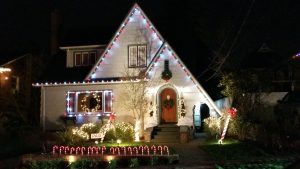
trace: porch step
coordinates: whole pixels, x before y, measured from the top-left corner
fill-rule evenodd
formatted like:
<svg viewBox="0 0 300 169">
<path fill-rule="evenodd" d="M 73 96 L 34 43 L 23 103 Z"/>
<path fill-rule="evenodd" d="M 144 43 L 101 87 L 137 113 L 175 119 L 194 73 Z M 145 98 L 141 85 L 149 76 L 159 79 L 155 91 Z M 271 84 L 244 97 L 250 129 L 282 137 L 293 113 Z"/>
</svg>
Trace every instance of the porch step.
<svg viewBox="0 0 300 169">
<path fill-rule="evenodd" d="M 165 125 L 160 125 L 154 128 L 153 133 L 152 132 L 153 140 L 152 138 L 151 142 L 160 143 L 175 143 L 179 142 L 179 131 L 180 131 L 179 127 L 173 124 L 163 124 Z"/>
</svg>

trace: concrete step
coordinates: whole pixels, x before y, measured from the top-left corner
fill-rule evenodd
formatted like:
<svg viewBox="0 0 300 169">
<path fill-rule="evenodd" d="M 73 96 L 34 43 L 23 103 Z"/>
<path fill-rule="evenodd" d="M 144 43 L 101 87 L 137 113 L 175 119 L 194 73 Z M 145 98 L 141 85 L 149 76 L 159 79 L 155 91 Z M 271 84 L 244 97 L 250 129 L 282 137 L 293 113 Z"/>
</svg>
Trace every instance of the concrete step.
<svg viewBox="0 0 300 169">
<path fill-rule="evenodd" d="M 155 134 L 158 135 L 179 135 L 179 130 L 178 132 L 172 131 L 159 131 Z"/>
<path fill-rule="evenodd" d="M 178 143 L 179 141 L 179 139 L 165 138 L 155 138 L 151 140 L 151 142 L 158 143 Z"/>
<path fill-rule="evenodd" d="M 158 138 L 162 138 L 175 139 L 179 139 L 179 134 L 177 133 L 175 133 L 171 135 L 156 135 L 155 134 L 154 139 Z"/>
<path fill-rule="evenodd" d="M 151 141 L 151 142 L 160 143 L 177 143 L 179 142 L 180 134 L 180 129 L 177 125 L 171 124 L 163 124 L 154 128 L 154 137 Z"/>
<path fill-rule="evenodd" d="M 160 128 L 164 128 L 172 127 L 176 127 L 180 128 L 175 124 L 161 124 L 156 127 Z"/>
<path fill-rule="evenodd" d="M 179 128 L 171 127 L 166 127 L 164 128 L 160 128 L 159 127 L 160 131 L 165 132 L 171 131 L 178 132 L 181 130 Z"/>
</svg>

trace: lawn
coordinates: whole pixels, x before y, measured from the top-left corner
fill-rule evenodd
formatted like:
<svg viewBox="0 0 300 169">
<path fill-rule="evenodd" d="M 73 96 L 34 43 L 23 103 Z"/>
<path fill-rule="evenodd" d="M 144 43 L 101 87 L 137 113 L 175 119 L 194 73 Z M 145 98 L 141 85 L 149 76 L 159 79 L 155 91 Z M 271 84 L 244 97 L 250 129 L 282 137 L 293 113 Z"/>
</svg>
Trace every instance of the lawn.
<svg viewBox="0 0 300 169">
<path fill-rule="evenodd" d="M 218 144 L 216 140 L 209 140 L 204 144 L 199 147 L 206 152 L 217 161 L 217 169 L 249 169 L 254 168 L 259 169 L 263 168 L 270 169 L 282 169 L 293 163 L 296 159 L 292 156 L 280 157 L 269 153 L 257 146 L 253 144 L 246 142 L 242 142 L 232 139 L 227 139 L 222 145 Z"/>
</svg>

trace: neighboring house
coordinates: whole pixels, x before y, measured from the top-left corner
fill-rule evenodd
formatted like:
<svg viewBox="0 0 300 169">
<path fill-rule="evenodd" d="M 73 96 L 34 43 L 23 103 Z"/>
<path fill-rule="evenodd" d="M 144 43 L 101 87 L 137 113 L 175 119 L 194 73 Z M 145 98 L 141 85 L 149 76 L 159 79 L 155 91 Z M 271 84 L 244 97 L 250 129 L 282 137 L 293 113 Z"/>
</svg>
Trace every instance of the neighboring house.
<svg viewBox="0 0 300 169">
<path fill-rule="evenodd" d="M 272 82 L 269 91 L 276 92 L 285 92 L 293 90 L 300 90 L 300 76 L 299 72 L 300 68 L 300 54 L 296 54 L 290 57 L 282 57 L 272 49 L 264 42 L 258 49 L 251 53 L 246 57 L 244 59 L 241 64 L 241 70 L 251 71 L 259 76 L 263 76 L 267 78 Z"/>
<path fill-rule="evenodd" d="M 32 81 L 36 81 L 40 73 L 36 71 L 36 67 L 39 71 L 43 71 L 39 67 L 41 65 L 37 58 L 38 56 L 34 55 L 30 53 L 28 53 L 15 58 L 7 57 L 10 59 L 1 61 L 0 68 L 0 112 L 6 112 L 9 117 L 17 116 L 21 114 L 23 119 L 32 124 L 36 124 L 39 122 L 38 109 L 39 106 L 37 105 L 39 98 L 34 96 L 38 96 L 39 91 L 32 88 Z M 3 68 L 10 71 L 1 71 Z"/>
<path fill-rule="evenodd" d="M 63 125 L 60 117 L 64 116 L 76 119 L 76 123 L 93 122 L 99 121 L 102 117 L 109 116 L 110 112 L 115 112 L 117 121 L 135 122 L 132 113 L 124 107 L 121 98 L 120 100 L 125 85 L 131 83 L 138 83 L 143 80 L 148 84 L 146 97 L 153 112 L 153 116 L 150 116 L 148 112 L 145 113 L 145 128 L 155 126 L 164 123 L 172 123 L 181 126 L 195 126 L 200 125 L 200 113 L 201 105 L 206 105 L 209 109 L 210 116 L 219 116 L 221 113 L 207 93 L 165 39 L 160 34 L 139 6 L 135 4 L 107 45 L 68 46 L 59 48 L 65 51 L 67 56 L 52 60 L 57 62 L 61 61 L 62 68 L 54 67 L 50 67 L 49 79 L 42 83 L 36 83 L 32 85 L 41 88 L 41 125 L 44 130 L 55 130 L 60 129 Z M 124 74 L 127 70 L 133 73 L 129 79 Z M 182 102 L 184 103 L 185 116 L 181 116 Z M 141 72 L 145 75 L 146 79 L 138 79 Z"/>
</svg>

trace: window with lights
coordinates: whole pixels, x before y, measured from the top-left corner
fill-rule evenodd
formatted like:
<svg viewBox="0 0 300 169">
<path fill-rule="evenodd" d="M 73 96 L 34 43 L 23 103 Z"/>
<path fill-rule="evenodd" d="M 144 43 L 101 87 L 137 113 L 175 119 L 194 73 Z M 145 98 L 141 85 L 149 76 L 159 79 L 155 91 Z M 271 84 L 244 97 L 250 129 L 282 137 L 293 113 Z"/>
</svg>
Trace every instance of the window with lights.
<svg viewBox="0 0 300 169">
<path fill-rule="evenodd" d="M 88 115 L 102 115 L 109 114 L 112 110 L 112 91 L 110 90 L 102 90 L 100 91 L 68 91 L 66 95 L 66 109 L 67 115 L 83 115 L 81 114 Z"/>
</svg>

